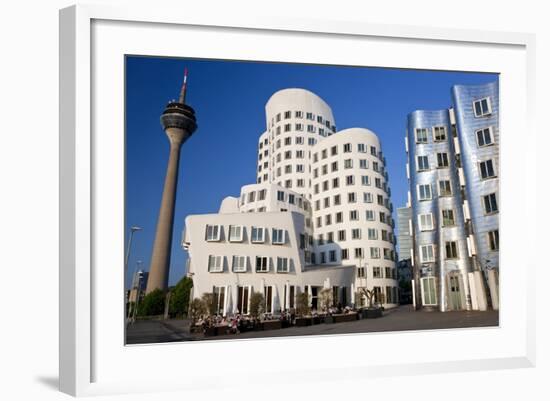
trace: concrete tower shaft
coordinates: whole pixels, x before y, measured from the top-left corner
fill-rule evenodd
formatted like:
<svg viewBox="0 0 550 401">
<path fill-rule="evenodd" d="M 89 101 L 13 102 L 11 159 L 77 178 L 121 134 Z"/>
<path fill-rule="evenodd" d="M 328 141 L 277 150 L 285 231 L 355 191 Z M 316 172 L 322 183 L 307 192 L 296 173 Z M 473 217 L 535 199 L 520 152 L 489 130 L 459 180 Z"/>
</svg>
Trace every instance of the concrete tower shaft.
<svg viewBox="0 0 550 401">
<path fill-rule="evenodd" d="M 170 142 L 170 147 L 168 163 L 158 220 L 146 291 L 147 294 L 156 289 L 167 290 L 168 283 L 175 205 L 181 145 L 193 134 L 197 127 L 194 109 L 185 104 L 187 72 L 185 72 L 184 82 L 178 102 L 170 102 L 160 117 L 161 124 Z"/>
</svg>

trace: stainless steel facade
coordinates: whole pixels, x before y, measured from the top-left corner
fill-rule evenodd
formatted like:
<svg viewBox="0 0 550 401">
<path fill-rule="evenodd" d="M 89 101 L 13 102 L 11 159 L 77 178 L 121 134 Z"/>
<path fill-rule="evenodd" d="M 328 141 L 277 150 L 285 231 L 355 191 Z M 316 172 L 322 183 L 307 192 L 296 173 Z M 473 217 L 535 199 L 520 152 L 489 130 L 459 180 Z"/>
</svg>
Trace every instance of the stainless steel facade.
<svg viewBox="0 0 550 401">
<path fill-rule="evenodd" d="M 498 211 L 499 193 L 499 94 L 498 81 L 487 85 L 471 86 L 456 85 L 452 89 L 452 93 L 455 112 L 459 144 L 461 150 L 467 201 L 472 225 L 468 229 L 473 235 L 474 244 L 472 251 L 475 256 L 473 261 L 483 270 L 487 268 L 498 268 L 499 264 L 498 241 L 498 235 L 495 243 L 492 244 L 488 234 L 499 230 L 499 215 Z M 476 117 L 475 113 L 474 104 L 483 99 L 489 99 L 489 113 L 483 116 Z M 495 193 L 497 211 L 486 212 L 484 197 Z M 488 128 L 493 141 L 487 145 L 480 145 L 477 132 Z M 480 163 L 491 161 L 494 174 L 483 179 Z M 496 245 L 496 249 L 491 249 L 491 245 Z"/>
<path fill-rule="evenodd" d="M 484 297 L 488 296 L 487 283 L 479 284 L 481 271 L 487 281 L 487 269 L 498 271 L 498 239 L 499 219 L 498 215 L 499 187 L 499 115 L 498 82 L 474 86 L 457 85 L 451 89 L 453 105 L 451 109 L 432 111 L 419 110 L 408 115 L 406 143 L 408 155 L 408 172 L 410 188 L 409 201 L 412 208 L 414 268 L 413 278 L 415 283 L 417 306 L 436 308 L 442 311 L 458 309 L 485 308 Z M 437 296 L 430 296 L 429 289 L 435 287 Z M 492 308 L 497 308 L 498 299 Z"/>
<path fill-rule="evenodd" d="M 408 161 L 414 244 L 414 265 L 417 271 L 416 279 L 422 300 L 422 305 L 443 311 L 451 309 L 467 309 L 469 296 L 468 275 L 470 267 L 462 207 L 461 192 L 457 167 L 449 110 L 438 111 L 416 111 L 408 115 L 407 141 L 408 145 Z M 428 285 L 435 286 L 436 298 L 427 296 Z M 421 219 L 432 221 L 431 227 L 422 226 Z M 450 287 L 456 288 L 457 295 L 451 300 Z M 435 280 L 424 280 L 432 276 Z M 439 187 L 444 184 L 444 191 Z M 450 256 L 447 248 L 451 248 Z M 435 140 L 438 134 L 440 140 Z"/>
</svg>

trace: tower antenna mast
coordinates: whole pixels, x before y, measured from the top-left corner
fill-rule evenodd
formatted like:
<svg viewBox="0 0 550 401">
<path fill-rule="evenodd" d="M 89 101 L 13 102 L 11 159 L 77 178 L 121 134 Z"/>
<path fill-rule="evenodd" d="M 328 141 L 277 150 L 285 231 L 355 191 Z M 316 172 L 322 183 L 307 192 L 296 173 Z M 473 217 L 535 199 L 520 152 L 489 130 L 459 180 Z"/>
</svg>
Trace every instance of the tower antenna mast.
<svg viewBox="0 0 550 401">
<path fill-rule="evenodd" d="M 186 67 L 184 70 L 184 77 L 182 87 L 180 92 L 179 103 L 185 104 L 186 93 L 187 87 L 188 70 Z"/>
</svg>

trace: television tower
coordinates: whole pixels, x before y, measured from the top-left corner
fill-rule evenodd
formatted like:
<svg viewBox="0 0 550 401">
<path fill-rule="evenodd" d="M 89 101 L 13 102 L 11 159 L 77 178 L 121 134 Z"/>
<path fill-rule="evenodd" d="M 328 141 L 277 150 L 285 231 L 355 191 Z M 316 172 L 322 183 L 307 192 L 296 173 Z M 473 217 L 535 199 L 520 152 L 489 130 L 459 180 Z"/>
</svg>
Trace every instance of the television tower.
<svg viewBox="0 0 550 401">
<path fill-rule="evenodd" d="M 194 109 L 185 103 L 187 87 L 187 69 L 185 69 L 183 83 L 178 101 L 170 101 L 159 119 L 170 143 L 170 149 L 168 163 L 156 232 L 146 290 L 146 294 L 156 289 L 167 290 L 168 282 L 172 239 L 175 203 L 178 175 L 180 152 L 182 144 L 193 134 L 197 127 Z"/>
</svg>

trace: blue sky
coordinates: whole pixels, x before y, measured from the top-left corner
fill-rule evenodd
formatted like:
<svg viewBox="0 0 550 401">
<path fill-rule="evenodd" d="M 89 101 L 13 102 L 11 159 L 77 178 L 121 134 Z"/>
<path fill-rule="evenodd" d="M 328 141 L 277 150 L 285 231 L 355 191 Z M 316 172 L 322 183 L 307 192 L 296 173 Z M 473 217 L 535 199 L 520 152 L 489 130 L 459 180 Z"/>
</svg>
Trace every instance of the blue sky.
<svg viewBox="0 0 550 401">
<path fill-rule="evenodd" d="M 407 114 L 418 109 L 440 109 L 449 107 L 451 102 L 450 88 L 455 84 L 478 84 L 497 80 L 499 76 L 492 74 L 314 65 L 127 56 L 126 64 L 126 233 L 133 224 L 144 229 L 135 234 L 130 255 L 127 283 L 140 259 L 145 270 L 149 267 L 168 154 L 169 143 L 160 125 L 159 117 L 168 101 L 178 97 L 185 67 L 189 69 L 187 101 L 196 111 L 198 130 L 182 147 L 176 207 L 169 284 L 175 284 L 185 273 L 186 254 L 180 246 L 185 217 L 190 214 L 216 213 L 222 199 L 227 196 L 238 196 L 242 185 L 256 182 L 257 137 L 265 130 L 265 103 L 275 91 L 290 87 L 305 88 L 317 94 L 331 106 L 338 130 L 353 127 L 365 127 L 375 132 L 380 138 L 387 163 L 393 203 L 396 208 L 405 205 L 407 197 L 406 160 L 404 141 Z"/>
</svg>

